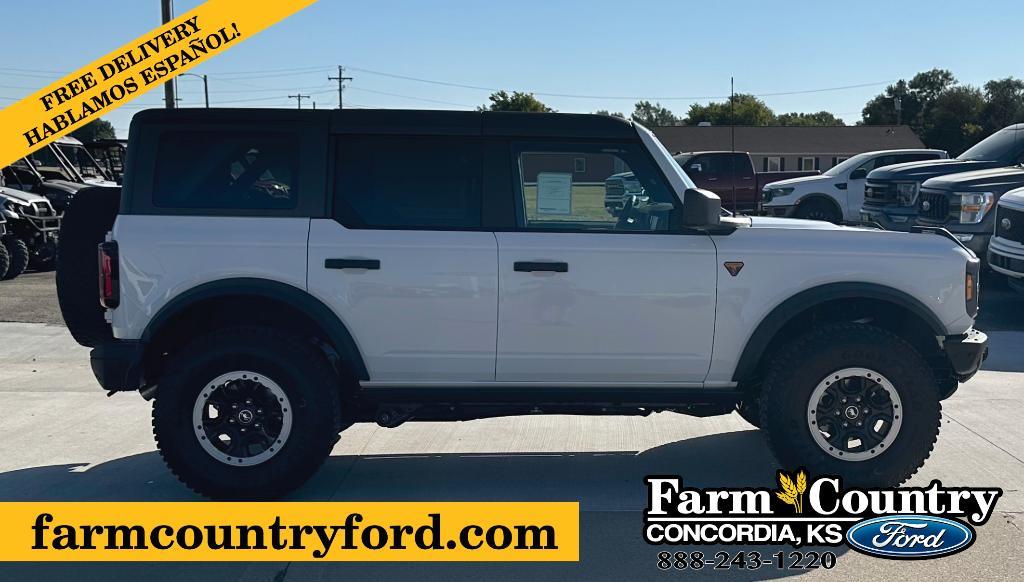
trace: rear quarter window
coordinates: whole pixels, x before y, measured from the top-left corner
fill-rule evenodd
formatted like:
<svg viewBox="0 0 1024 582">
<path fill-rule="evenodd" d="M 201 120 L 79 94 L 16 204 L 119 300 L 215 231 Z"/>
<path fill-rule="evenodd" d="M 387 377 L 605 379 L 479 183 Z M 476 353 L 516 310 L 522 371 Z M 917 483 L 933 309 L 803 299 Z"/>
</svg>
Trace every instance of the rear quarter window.
<svg viewBox="0 0 1024 582">
<path fill-rule="evenodd" d="M 218 132 L 171 131 L 162 133 L 158 144 L 152 194 L 152 206 L 159 208 L 266 210 L 285 210 L 295 208 L 298 203 L 299 136 L 286 132 Z"/>
</svg>

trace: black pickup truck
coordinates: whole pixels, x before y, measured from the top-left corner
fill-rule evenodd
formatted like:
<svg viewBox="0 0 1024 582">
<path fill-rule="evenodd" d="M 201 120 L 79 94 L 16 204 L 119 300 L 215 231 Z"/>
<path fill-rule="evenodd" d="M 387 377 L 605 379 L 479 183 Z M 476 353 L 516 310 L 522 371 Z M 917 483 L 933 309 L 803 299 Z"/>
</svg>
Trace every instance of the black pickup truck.
<svg viewBox="0 0 1024 582">
<path fill-rule="evenodd" d="M 1024 161 L 1024 123 L 1004 128 L 983 140 L 956 158 L 951 159 L 914 162 L 888 166 L 874 170 L 867 176 L 864 201 L 860 214 L 862 220 L 875 222 L 890 230 L 909 231 L 917 218 L 921 201 L 919 197 L 923 183 L 932 178 L 965 172 L 1017 165 Z"/>
</svg>

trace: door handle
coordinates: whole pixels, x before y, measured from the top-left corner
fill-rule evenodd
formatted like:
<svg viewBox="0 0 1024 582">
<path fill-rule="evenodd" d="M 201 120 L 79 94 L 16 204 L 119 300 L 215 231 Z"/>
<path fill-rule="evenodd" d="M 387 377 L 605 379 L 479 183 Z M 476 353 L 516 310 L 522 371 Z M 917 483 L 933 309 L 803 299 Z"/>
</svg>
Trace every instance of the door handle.
<svg viewBox="0 0 1024 582">
<path fill-rule="evenodd" d="M 718 181 L 718 178 L 716 177 L 707 177 L 706 180 L 709 181 Z"/>
<path fill-rule="evenodd" d="M 329 258 L 324 260 L 324 267 L 327 269 L 354 269 L 379 270 L 381 265 L 380 260 L 372 259 L 355 259 L 333 258 Z"/>
<path fill-rule="evenodd" d="M 514 263 L 514 271 L 519 272 L 553 272 L 564 273 L 568 271 L 568 264 L 565 262 L 534 262 L 518 261 Z"/>
</svg>

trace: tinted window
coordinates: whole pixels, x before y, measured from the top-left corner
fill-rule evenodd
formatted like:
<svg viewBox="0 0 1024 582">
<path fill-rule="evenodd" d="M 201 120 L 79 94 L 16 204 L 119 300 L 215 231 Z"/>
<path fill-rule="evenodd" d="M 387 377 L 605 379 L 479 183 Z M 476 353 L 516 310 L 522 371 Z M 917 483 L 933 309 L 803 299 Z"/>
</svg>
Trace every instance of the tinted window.
<svg viewBox="0 0 1024 582">
<path fill-rule="evenodd" d="M 532 143 L 516 145 L 518 226 L 530 229 L 643 231 L 668 230 L 674 206 L 674 195 L 642 146 L 635 144 L 585 144 Z M 571 172 L 572 160 L 583 157 L 587 160 L 588 173 L 583 177 Z"/>
<path fill-rule="evenodd" d="M 335 207 L 338 218 L 347 226 L 370 228 L 477 228 L 481 227 L 482 183 L 482 149 L 479 141 L 465 138 L 427 137 L 361 137 L 347 136 L 339 139 L 337 151 Z"/>
<path fill-rule="evenodd" d="M 903 163 L 936 159 L 938 159 L 938 154 L 922 153 L 915 153 L 913 154 L 909 154 L 897 155 L 895 163 Z"/>
<path fill-rule="evenodd" d="M 167 208 L 268 209 L 291 209 L 296 207 L 298 194 L 296 190 L 299 160 L 299 141 L 296 135 L 285 133 L 168 132 L 162 135 L 159 142 L 153 194 L 153 206 Z"/>
</svg>

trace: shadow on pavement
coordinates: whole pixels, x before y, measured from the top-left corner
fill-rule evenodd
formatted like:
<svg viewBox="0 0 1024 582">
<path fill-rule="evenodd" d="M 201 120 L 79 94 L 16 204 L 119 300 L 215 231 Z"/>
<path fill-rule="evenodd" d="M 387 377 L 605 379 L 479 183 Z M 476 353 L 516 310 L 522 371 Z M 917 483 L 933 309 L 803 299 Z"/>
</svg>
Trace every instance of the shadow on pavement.
<svg viewBox="0 0 1024 582">
<path fill-rule="evenodd" d="M 681 571 L 664 573 L 656 568 L 659 551 L 703 551 L 709 558 L 719 551 L 757 550 L 766 558 L 786 547 L 709 546 L 680 548 L 648 546 L 642 539 L 642 509 L 647 506 L 643 477 L 650 474 L 680 474 L 689 486 L 772 486 L 776 465 L 759 432 L 752 430 L 712 435 L 670 443 L 641 452 L 396 455 L 331 457 L 315 478 L 288 500 L 374 500 L 378 501 L 441 500 L 479 501 L 484 500 L 579 500 L 581 504 L 581 562 L 568 564 L 377 563 L 207 564 L 9 564 L 0 569 L 0 579 L 108 580 L 112 575 L 145 577 L 148 582 L 185 578 L 199 580 L 298 580 L 361 579 L 385 576 L 391 579 L 487 580 L 646 579 L 685 574 Z M 0 501 L 167 501 L 200 499 L 175 481 L 155 452 L 131 456 L 92 466 L 60 465 L 19 470 L 0 474 Z M 706 575 L 717 579 L 760 580 L 802 573 L 767 567 L 757 571 L 715 571 L 708 566 L 702 572 L 685 571 L 687 577 Z"/>
</svg>

